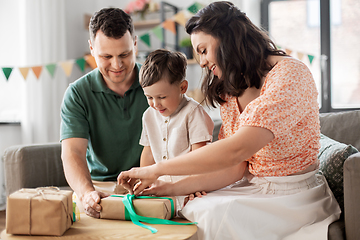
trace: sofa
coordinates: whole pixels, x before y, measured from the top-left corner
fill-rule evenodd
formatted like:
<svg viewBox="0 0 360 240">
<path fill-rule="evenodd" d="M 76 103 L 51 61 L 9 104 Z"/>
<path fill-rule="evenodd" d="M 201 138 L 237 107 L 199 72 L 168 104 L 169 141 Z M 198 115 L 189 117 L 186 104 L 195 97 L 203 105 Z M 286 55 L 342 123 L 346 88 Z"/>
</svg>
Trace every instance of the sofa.
<svg viewBox="0 0 360 240">
<path fill-rule="evenodd" d="M 340 219 L 329 226 L 329 239 L 334 240 L 354 240 L 360 238 L 360 154 L 357 149 L 360 149 L 360 111 L 345 111 L 347 112 L 324 113 L 320 114 L 321 136 L 321 147 L 319 152 L 320 166 L 319 174 L 324 174 L 331 188 L 343 211 Z M 31 188 L 45 186 L 57 186 L 61 188 L 69 188 L 65 178 L 61 158 L 61 147 L 60 143 L 51 143 L 47 144 L 41 144 L 13 146 L 6 149 L 3 158 L 4 164 L 6 195 L 24 187 Z M 221 121 L 215 121 L 214 136 L 214 140 L 217 140 L 218 131 L 221 125 Z"/>
</svg>

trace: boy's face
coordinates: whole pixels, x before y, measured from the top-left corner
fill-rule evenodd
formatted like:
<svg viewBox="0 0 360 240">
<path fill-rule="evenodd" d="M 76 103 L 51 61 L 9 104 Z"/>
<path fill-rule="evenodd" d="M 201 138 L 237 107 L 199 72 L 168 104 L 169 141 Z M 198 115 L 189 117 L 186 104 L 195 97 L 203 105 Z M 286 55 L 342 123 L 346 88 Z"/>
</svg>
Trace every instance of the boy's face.
<svg viewBox="0 0 360 240">
<path fill-rule="evenodd" d="M 131 35 L 128 30 L 121 38 L 117 39 L 107 37 L 100 29 L 96 35 L 95 39 L 92 41 L 89 40 L 89 44 L 91 52 L 95 59 L 99 70 L 101 73 L 107 85 L 110 89 L 114 89 L 119 84 L 127 84 L 131 83 L 134 79 L 134 75 L 133 73 L 135 65 L 137 46 L 137 41 Z"/>
<path fill-rule="evenodd" d="M 160 113 L 162 116 L 167 117 L 174 113 L 181 101 L 184 93 L 186 92 L 188 85 L 188 81 L 184 80 L 180 83 L 170 84 L 167 78 L 165 77 L 159 81 L 152 85 L 143 88 L 145 96 L 147 97 L 149 105 Z"/>
</svg>

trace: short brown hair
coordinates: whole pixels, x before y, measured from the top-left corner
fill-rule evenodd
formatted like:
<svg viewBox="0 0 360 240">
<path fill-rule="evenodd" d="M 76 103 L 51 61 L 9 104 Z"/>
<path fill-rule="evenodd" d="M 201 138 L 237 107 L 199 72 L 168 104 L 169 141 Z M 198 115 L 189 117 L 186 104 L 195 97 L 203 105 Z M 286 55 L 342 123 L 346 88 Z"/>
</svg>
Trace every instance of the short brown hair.
<svg viewBox="0 0 360 240">
<path fill-rule="evenodd" d="M 95 38 L 98 31 L 101 30 L 105 36 L 110 37 L 115 39 L 119 39 L 125 35 L 126 31 L 129 31 L 133 36 L 134 28 L 131 17 L 126 13 L 122 10 L 118 8 L 104 8 L 99 11 L 95 12 L 90 21 L 89 26 L 90 39 L 92 42 Z"/>
<path fill-rule="evenodd" d="M 170 83 L 180 82 L 185 79 L 186 74 L 187 60 L 183 53 L 179 52 L 175 52 L 163 49 L 159 49 L 150 53 L 146 59 L 141 69 L 139 74 L 140 84 L 143 88 L 152 85 L 160 80 L 165 76 L 167 76 Z"/>
</svg>

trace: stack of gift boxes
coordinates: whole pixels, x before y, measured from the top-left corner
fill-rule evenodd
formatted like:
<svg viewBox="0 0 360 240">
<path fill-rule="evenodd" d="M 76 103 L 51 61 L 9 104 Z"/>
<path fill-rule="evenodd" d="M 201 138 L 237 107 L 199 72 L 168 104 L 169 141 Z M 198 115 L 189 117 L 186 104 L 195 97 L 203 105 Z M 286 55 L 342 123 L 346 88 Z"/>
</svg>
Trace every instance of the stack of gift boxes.
<svg viewBox="0 0 360 240">
<path fill-rule="evenodd" d="M 60 190 L 56 188 L 46 187 L 48 188 L 22 189 L 13 193 L 8 198 L 7 204 L 6 225 L 6 230 L 7 234 L 37 235 L 60 236 L 64 234 L 67 229 L 69 229 L 76 218 L 75 216 L 72 196 L 73 192 L 66 190 Z M 142 197 L 131 200 L 133 207 L 138 215 L 151 218 L 166 219 L 170 219 L 174 217 L 175 211 L 175 198 L 163 197 L 159 198 L 155 197 Z M 109 197 L 101 199 L 102 210 L 100 214 L 100 218 L 108 219 L 131 220 L 129 213 L 124 205 L 123 201 L 124 195 L 113 195 Z"/>
</svg>

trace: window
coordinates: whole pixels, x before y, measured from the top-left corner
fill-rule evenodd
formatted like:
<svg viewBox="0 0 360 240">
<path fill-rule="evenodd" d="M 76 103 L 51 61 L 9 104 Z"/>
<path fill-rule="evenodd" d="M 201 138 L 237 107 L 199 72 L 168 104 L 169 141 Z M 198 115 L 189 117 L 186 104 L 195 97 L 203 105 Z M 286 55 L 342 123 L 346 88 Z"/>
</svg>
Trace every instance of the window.
<svg viewBox="0 0 360 240">
<path fill-rule="evenodd" d="M 360 40 L 360 31 L 356 24 L 360 16 L 360 10 L 358 1 L 350 0 L 262 0 L 262 26 L 269 31 L 271 37 L 279 47 L 285 50 L 294 57 L 298 58 L 308 65 L 314 76 L 319 92 L 320 112 L 340 111 L 355 109 L 360 109 L 360 46 L 358 43 Z"/>
</svg>

